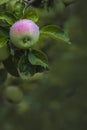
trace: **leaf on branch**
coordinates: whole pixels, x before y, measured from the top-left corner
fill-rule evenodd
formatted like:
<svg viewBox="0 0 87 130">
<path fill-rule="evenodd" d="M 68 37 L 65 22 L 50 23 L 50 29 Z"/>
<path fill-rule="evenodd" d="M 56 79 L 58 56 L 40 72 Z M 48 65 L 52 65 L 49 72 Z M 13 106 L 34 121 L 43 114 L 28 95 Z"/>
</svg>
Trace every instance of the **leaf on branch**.
<svg viewBox="0 0 87 130">
<path fill-rule="evenodd" d="M 3 62 L 4 67 L 6 68 L 7 72 L 11 74 L 12 76 L 19 77 L 19 75 L 16 67 L 15 64 L 12 59 L 14 57 L 10 56 L 9 58 L 4 61 Z"/>
<path fill-rule="evenodd" d="M 35 49 L 31 51 L 28 56 L 29 62 L 33 65 L 37 65 L 41 66 L 45 68 L 48 68 L 48 61 L 47 57 L 42 51 L 38 50 L 35 50 Z"/>
<path fill-rule="evenodd" d="M 34 9 L 28 9 L 30 10 L 25 10 L 24 15 L 23 17 L 27 19 L 29 19 L 35 22 L 37 22 L 39 18 L 39 17 L 36 10 Z"/>
<path fill-rule="evenodd" d="M 15 21 L 15 18 L 14 20 L 12 16 L 11 16 L 7 13 L 8 14 L 4 13 L 6 14 L 2 13 L 0 15 L 0 20 L 2 20 L 4 22 L 10 24 L 8 25 L 12 25 Z"/>
<path fill-rule="evenodd" d="M 3 37 L 8 38 L 9 36 L 9 30 L 5 27 L 0 26 L 0 40 L 2 37 L 5 38 Z"/>
<path fill-rule="evenodd" d="M 0 0 L 0 5 L 7 3 L 9 0 Z"/>
<path fill-rule="evenodd" d="M 0 48 L 4 46 L 7 42 L 7 39 L 5 37 L 1 36 L 0 37 Z"/>
<path fill-rule="evenodd" d="M 40 31 L 41 36 L 48 37 L 50 37 L 58 41 L 62 41 L 67 43 L 70 44 L 70 40 L 68 35 L 58 26 L 54 25 L 46 25 L 48 26 L 44 26 Z"/>
<path fill-rule="evenodd" d="M 18 72 L 21 78 L 24 79 L 28 79 L 35 74 L 36 71 L 34 66 L 30 64 L 26 56 L 24 54 L 20 59 L 18 63 Z"/>
</svg>

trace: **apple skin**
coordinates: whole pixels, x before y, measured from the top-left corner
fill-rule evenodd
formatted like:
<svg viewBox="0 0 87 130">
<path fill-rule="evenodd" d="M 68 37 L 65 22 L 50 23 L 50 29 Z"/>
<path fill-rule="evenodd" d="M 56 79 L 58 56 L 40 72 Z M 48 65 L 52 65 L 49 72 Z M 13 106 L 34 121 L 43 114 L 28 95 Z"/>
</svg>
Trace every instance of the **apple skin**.
<svg viewBox="0 0 87 130">
<path fill-rule="evenodd" d="M 5 60 L 9 57 L 10 53 L 9 48 L 7 44 L 5 44 L 1 47 L 0 48 L 0 61 L 4 61 Z"/>
<path fill-rule="evenodd" d="M 10 29 L 10 39 L 11 41 L 14 45 L 15 46 L 18 48 L 23 49 L 27 49 L 31 47 L 35 44 L 36 44 L 37 40 L 38 41 L 40 33 L 39 31 L 39 27 L 31 20 L 26 19 L 22 19 L 17 21 L 12 25 L 12 27 Z"/>
</svg>

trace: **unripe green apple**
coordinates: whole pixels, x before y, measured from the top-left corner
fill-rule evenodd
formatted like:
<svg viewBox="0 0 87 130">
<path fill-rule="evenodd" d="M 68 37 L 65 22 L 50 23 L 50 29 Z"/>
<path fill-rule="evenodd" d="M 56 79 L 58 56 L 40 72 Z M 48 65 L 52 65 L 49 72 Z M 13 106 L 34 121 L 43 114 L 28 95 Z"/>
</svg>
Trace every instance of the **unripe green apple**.
<svg viewBox="0 0 87 130">
<path fill-rule="evenodd" d="M 38 41 L 40 32 L 39 31 L 39 27 L 31 20 L 26 19 L 22 19 L 20 20 L 19 20 L 13 24 L 11 28 L 10 29 L 10 38 L 12 43 L 18 48 L 23 49 L 27 49 L 34 45 Z"/>
<path fill-rule="evenodd" d="M 28 101 L 24 100 L 23 100 L 17 105 L 17 109 L 16 109 L 19 115 L 20 114 L 21 114 L 27 111 L 28 110 L 29 110 L 30 105 Z"/>
<path fill-rule="evenodd" d="M 13 103 L 18 103 L 22 100 L 23 96 L 23 93 L 20 88 L 19 88 L 15 86 L 8 86 L 10 87 L 6 87 L 4 91 L 4 96 L 7 101 Z"/>
<path fill-rule="evenodd" d="M 7 44 L 5 44 L 1 47 L 0 48 L 0 61 L 6 60 L 9 56 L 10 54 L 10 52 Z"/>
</svg>

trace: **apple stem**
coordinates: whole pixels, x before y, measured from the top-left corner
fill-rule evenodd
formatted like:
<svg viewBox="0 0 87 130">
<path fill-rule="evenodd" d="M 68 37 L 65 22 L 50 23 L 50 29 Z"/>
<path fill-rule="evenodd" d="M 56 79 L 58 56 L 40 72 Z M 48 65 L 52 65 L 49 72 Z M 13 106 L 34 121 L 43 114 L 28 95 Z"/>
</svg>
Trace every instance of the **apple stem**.
<svg viewBox="0 0 87 130">
<path fill-rule="evenodd" d="M 25 37 L 24 39 L 23 37 L 23 43 L 27 43 L 25 42 L 30 41 L 30 38 L 29 37 Z"/>
</svg>

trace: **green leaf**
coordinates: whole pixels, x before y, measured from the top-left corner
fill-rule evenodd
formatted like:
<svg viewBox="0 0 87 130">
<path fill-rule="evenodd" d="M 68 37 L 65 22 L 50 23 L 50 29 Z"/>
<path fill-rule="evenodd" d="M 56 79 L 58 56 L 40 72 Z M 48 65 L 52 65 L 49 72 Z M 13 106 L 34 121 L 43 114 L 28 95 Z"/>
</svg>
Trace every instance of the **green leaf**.
<svg viewBox="0 0 87 130">
<path fill-rule="evenodd" d="M 34 9 L 28 9 L 30 10 L 25 10 L 23 18 L 29 19 L 35 22 L 37 22 L 39 18 L 39 17 L 36 10 Z"/>
<path fill-rule="evenodd" d="M 44 66 L 37 65 L 36 68 L 36 73 L 40 72 L 38 73 L 42 72 L 50 70 L 49 69 L 47 65 L 47 68 L 42 67 Z"/>
<path fill-rule="evenodd" d="M 5 37 L 1 36 L 0 37 L 0 48 L 4 46 L 7 42 L 7 39 Z"/>
<path fill-rule="evenodd" d="M 7 13 L 8 14 L 1 13 L 0 16 L 0 20 L 2 20 L 4 22 L 9 23 L 7 24 L 12 25 L 14 22 L 15 21 L 12 16 L 11 16 Z"/>
<path fill-rule="evenodd" d="M 68 36 L 59 26 L 53 25 L 47 25 L 49 26 L 44 26 L 41 30 L 40 32 L 41 36 L 50 37 L 58 41 L 60 41 L 60 40 L 64 42 L 66 42 L 70 44 L 70 40 Z"/>
<path fill-rule="evenodd" d="M 0 5 L 7 3 L 9 0 L 0 0 Z"/>
<path fill-rule="evenodd" d="M 14 5 L 14 12 L 16 16 L 18 19 L 23 17 L 23 15 L 25 8 L 25 3 L 23 2 L 17 1 Z"/>
<path fill-rule="evenodd" d="M 9 30 L 5 27 L 0 26 L 0 38 L 4 37 L 3 38 L 5 37 L 6 38 L 10 37 L 9 36 Z"/>
<path fill-rule="evenodd" d="M 36 67 L 30 64 L 27 58 L 27 56 L 23 55 L 20 59 L 18 63 L 18 72 L 21 78 L 24 79 L 28 79 L 35 74 L 36 70 Z"/>
<path fill-rule="evenodd" d="M 4 61 L 3 60 L 3 64 L 8 73 L 10 73 L 12 76 L 19 77 L 19 75 L 16 67 L 15 64 L 12 59 L 14 57 L 10 56 L 9 58 Z"/>
<path fill-rule="evenodd" d="M 48 62 L 47 57 L 42 51 L 37 50 L 33 50 L 29 53 L 28 57 L 29 61 L 32 65 L 39 65 L 45 68 L 49 67 L 48 66 Z"/>
</svg>

